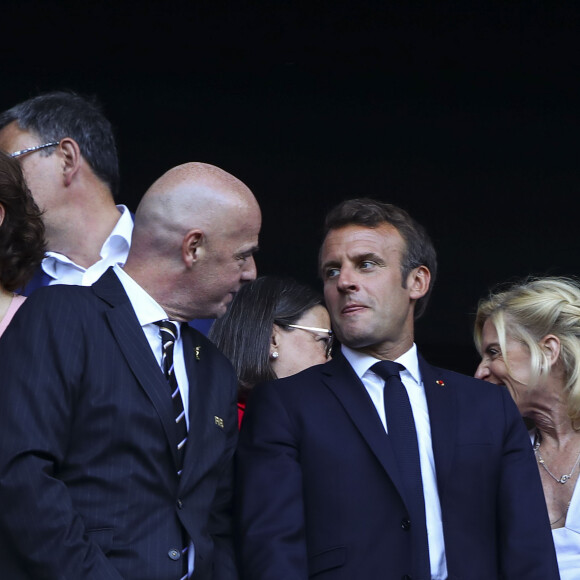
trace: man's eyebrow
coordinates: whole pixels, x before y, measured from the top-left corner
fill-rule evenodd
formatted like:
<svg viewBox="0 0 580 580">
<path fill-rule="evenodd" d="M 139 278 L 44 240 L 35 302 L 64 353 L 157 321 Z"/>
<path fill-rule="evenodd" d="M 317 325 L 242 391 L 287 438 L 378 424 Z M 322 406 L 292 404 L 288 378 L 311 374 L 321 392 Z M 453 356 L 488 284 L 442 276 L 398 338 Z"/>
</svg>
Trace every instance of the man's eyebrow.
<svg viewBox="0 0 580 580">
<path fill-rule="evenodd" d="M 340 266 L 340 262 L 336 260 L 328 260 L 320 265 L 320 268 L 323 269 L 327 268 L 331 266 Z"/>
<path fill-rule="evenodd" d="M 260 248 L 259 247 L 258 245 L 257 245 L 245 250 L 238 253 L 238 256 L 244 257 L 248 257 L 258 252 Z"/>
<path fill-rule="evenodd" d="M 373 252 L 368 252 L 355 256 L 354 259 L 356 261 L 360 261 L 371 260 L 379 262 L 382 262 L 383 260 L 379 255 Z"/>
<path fill-rule="evenodd" d="M 379 255 L 373 252 L 365 252 L 359 254 L 348 257 L 348 261 L 356 263 L 367 260 L 371 260 L 379 262 L 383 262 L 383 258 Z M 329 260 L 322 265 L 323 267 L 329 265 L 339 265 L 343 262 L 336 260 Z"/>
</svg>

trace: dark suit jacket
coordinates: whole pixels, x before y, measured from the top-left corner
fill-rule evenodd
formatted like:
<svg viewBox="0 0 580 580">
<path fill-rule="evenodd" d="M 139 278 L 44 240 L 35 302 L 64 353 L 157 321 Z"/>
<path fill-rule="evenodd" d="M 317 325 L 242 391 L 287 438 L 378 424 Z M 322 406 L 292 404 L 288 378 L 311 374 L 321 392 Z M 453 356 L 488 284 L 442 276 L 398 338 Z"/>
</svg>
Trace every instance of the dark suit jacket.
<svg viewBox="0 0 580 580">
<path fill-rule="evenodd" d="M 40 265 L 36 270 L 31 280 L 22 288 L 18 290 L 18 293 L 25 296 L 30 296 L 33 292 L 39 288 L 50 285 L 51 277 L 45 273 Z"/>
<path fill-rule="evenodd" d="M 193 539 L 195 550 L 195 579 L 230 580 L 236 579 L 231 543 L 232 456 L 237 438 L 236 378 L 230 364 L 205 337 L 184 325 L 183 338 L 190 393 L 190 429 L 182 477 L 177 476 L 174 418 L 168 386 L 122 286 L 111 269 L 93 287 L 55 286 L 39 289 L 22 306 L 0 342 L 0 577 L 12 580 L 121 580 L 178 580 L 182 562 L 171 559 L 170 552 L 183 546 L 182 529 Z"/>
<path fill-rule="evenodd" d="M 413 572 L 413 550 L 408 516 L 390 442 L 368 393 L 344 357 L 340 354 L 329 363 L 311 368 L 295 376 L 256 387 L 250 398 L 241 431 L 237 457 L 237 507 L 243 578 L 247 580 L 304 580 L 308 578 L 340 580 L 398 580 L 408 578 L 419 579 Z M 519 413 L 506 389 L 431 366 L 419 359 L 429 409 L 434 456 L 441 507 L 449 579 L 464 580 L 478 579 L 553 580 L 559 577 L 543 493 L 529 438 Z"/>
</svg>

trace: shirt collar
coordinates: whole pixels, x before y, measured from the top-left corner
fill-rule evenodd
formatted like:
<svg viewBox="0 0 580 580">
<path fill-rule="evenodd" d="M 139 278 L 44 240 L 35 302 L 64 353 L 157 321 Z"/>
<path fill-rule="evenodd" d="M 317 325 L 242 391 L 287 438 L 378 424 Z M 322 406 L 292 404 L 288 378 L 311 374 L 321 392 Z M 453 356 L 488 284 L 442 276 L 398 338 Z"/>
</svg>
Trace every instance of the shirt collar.
<svg viewBox="0 0 580 580">
<path fill-rule="evenodd" d="M 379 359 L 342 345 L 341 350 L 343 354 L 359 378 L 362 378 Z M 421 376 L 419 368 L 418 358 L 416 345 L 414 342 L 412 347 L 406 352 L 394 361 L 404 366 L 407 372 L 413 379 L 416 383 L 421 384 Z"/>
<path fill-rule="evenodd" d="M 105 241 L 100 252 L 100 257 L 105 258 L 112 254 L 116 254 L 120 257 L 125 256 L 120 262 L 124 263 L 130 247 L 133 225 L 133 219 L 129 210 L 125 205 L 120 204 L 116 206 L 121 215 L 115 226 Z M 57 252 L 47 251 L 45 257 L 42 262 L 42 268 L 52 279 L 59 279 L 59 265 L 62 264 L 73 267 L 84 272 L 86 269 L 78 265 L 65 255 Z"/>
<path fill-rule="evenodd" d="M 116 206 L 121 215 L 115 226 L 103 245 L 100 256 L 105 259 L 109 254 L 114 253 L 118 254 L 122 252 L 127 253 L 130 247 L 134 222 L 130 212 L 126 206 L 121 204 Z"/>
<path fill-rule="evenodd" d="M 143 327 L 161 320 L 169 319 L 163 308 L 134 280 L 118 265 L 114 265 L 114 270 L 125 290 L 137 316 L 139 323 Z"/>
</svg>

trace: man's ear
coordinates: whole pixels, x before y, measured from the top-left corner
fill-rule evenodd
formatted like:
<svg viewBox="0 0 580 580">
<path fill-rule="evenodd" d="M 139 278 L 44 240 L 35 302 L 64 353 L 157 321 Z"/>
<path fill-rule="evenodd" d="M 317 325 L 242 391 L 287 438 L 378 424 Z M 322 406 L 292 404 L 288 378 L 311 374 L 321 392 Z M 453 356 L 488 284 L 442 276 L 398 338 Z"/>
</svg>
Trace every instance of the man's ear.
<svg viewBox="0 0 580 580">
<path fill-rule="evenodd" d="M 190 268 L 202 257 L 204 250 L 204 244 L 205 238 L 202 230 L 196 229 L 192 229 L 186 233 L 182 241 L 182 258 L 187 267 Z"/>
<path fill-rule="evenodd" d="M 60 141 L 59 148 L 61 156 L 63 160 L 63 173 L 65 186 L 69 186 L 78 172 L 80 168 L 82 160 L 82 157 L 78 143 L 73 138 L 65 137 Z"/>
<path fill-rule="evenodd" d="M 5 214 L 5 209 L 3 205 L 3 204 L 0 203 L 0 226 L 1 226 L 4 220 Z"/>
<path fill-rule="evenodd" d="M 431 275 L 429 270 L 425 265 L 421 265 L 410 272 L 407 278 L 407 287 L 410 292 L 410 298 L 417 300 L 423 297 L 428 292 L 430 284 Z"/>
</svg>

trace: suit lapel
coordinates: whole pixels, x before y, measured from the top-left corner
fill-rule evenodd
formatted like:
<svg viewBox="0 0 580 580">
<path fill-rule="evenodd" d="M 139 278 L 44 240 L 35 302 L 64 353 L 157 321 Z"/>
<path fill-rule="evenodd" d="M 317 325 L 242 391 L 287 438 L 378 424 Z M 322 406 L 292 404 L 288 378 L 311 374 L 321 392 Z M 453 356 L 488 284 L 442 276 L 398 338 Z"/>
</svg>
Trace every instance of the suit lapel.
<svg viewBox="0 0 580 580">
<path fill-rule="evenodd" d="M 452 466 L 453 454 L 455 447 L 457 434 L 457 400 L 455 394 L 455 385 L 447 372 L 444 381 L 441 372 L 437 368 L 430 365 L 419 355 L 419 362 L 428 405 L 434 458 L 436 470 L 439 495 L 441 496 Z"/>
<path fill-rule="evenodd" d="M 212 378 L 213 368 L 209 361 L 210 355 L 202 350 L 197 338 L 197 333 L 185 324 L 182 328 L 183 349 L 189 385 L 189 432 L 181 483 L 186 484 L 194 473 L 200 474 L 215 457 L 215 451 L 213 445 L 216 426 L 214 418 L 211 412 L 211 404 L 213 399 L 212 388 L 216 381 Z"/>
<path fill-rule="evenodd" d="M 374 405 L 365 387 L 343 355 L 339 353 L 333 360 L 323 366 L 324 382 L 339 400 L 360 433 L 389 476 L 401 496 L 406 497 L 390 441 Z"/>
<path fill-rule="evenodd" d="M 153 354 L 151 348 L 139 323 L 133 308 L 126 294 L 122 285 L 113 271 L 109 269 L 93 286 L 94 293 L 113 307 L 105 312 L 113 335 L 131 370 L 151 401 L 159 416 L 171 449 L 177 467 L 177 445 L 171 397 L 168 394 L 167 383 Z"/>
<path fill-rule="evenodd" d="M 182 331 L 183 350 L 185 363 L 189 386 L 189 395 L 188 408 L 189 424 L 188 441 L 185 454 L 183 471 L 181 481 L 185 481 L 189 476 L 193 467 L 192 450 L 199 445 L 200 433 L 201 426 L 205 424 L 202 418 L 202 412 L 201 407 L 203 403 L 200 399 L 200 389 L 203 385 L 206 378 L 202 369 L 198 369 L 196 363 L 201 362 L 195 360 L 194 354 L 196 346 L 189 331 L 184 324 Z M 198 350 L 198 357 L 200 358 L 202 353 Z"/>
</svg>

